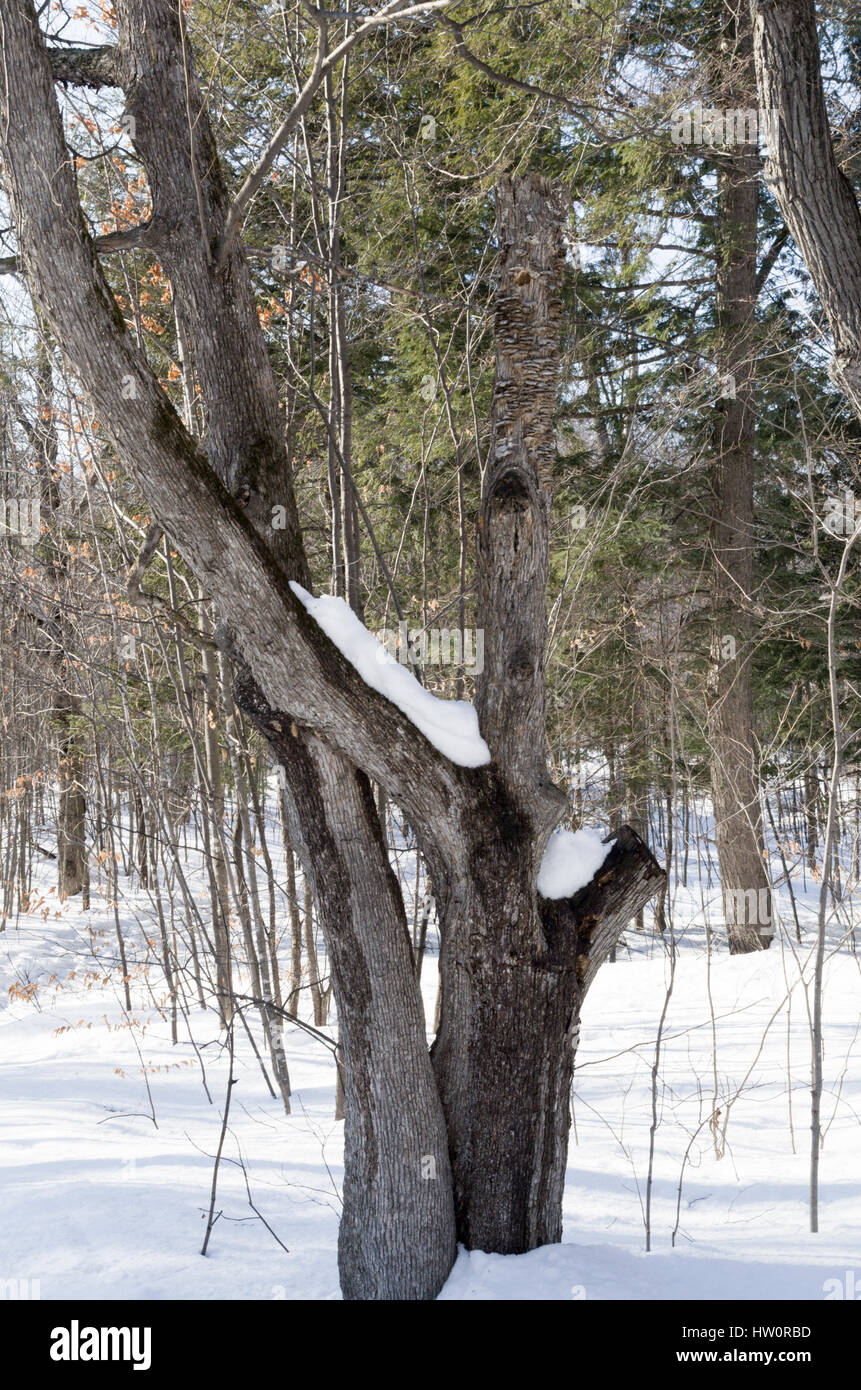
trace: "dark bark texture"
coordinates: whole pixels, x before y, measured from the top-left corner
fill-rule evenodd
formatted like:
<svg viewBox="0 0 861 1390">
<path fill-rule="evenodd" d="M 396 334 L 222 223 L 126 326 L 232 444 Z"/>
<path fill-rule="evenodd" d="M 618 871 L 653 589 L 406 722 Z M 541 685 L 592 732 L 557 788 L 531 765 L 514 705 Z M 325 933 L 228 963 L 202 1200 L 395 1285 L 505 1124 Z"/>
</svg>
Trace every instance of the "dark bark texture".
<svg viewBox="0 0 861 1390">
<path fill-rule="evenodd" d="M 572 921 L 549 943 L 535 882 L 547 840 L 565 805 L 546 773 L 544 648 L 549 516 L 555 448 L 553 425 L 558 381 L 563 208 L 551 183 L 531 174 L 498 185 L 499 273 L 495 313 L 496 373 L 493 409 L 493 445 L 478 522 L 479 622 L 485 631 L 485 669 L 477 697 L 482 730 L 494 757 L 493 768 L 476 779 L 476 793 L 461 820 L 462 868 L 453 876 L 445 865 L 433 871 L 439 893 L 442 935 L 442 1012 L 433 1058 L 449 1130 L 459 1239 L 469 1247 L 511 1253 L 561 1239 L 561 1206 L 568 1137 L 568 1103 L 578 1002 L 576 930 Z M 625 876 L 632 896 L 631 917 L 639 905 L 632 857 Z"/>
<path fill-rule="evenodd" d="M 765 171 L 787 226 L 804 259 L 828 319 L 835 348 L 830 370 L 833 378 L 861 419 L 861 213 L 852 187 L 838 165 L 829 129 L 813 0 L 752 0 L 754 55 L 761 107 L 773 113 L 774 137 Z"/>
</svg>

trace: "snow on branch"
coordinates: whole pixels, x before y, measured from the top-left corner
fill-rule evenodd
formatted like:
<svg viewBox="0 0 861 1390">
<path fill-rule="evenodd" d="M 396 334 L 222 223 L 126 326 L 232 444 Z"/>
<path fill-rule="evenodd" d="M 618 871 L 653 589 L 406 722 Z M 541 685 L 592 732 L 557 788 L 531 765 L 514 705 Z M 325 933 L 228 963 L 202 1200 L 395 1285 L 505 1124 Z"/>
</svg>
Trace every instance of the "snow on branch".
<svg viewBox="0 0 861 1390">
<path fill-rule="evenodd" d="M 440 699 L 423 688 L 409 670 L 394 660 L 389 652 L 361 622 L 343 599 L 328 595 L 315 598 L 297 582 L 291 581 L 290 587 L 319 626 L 357 671 L 366 684 L 384 696 L 400 709 L 433 746 L 452 762 L 463 767 L 477 767 L 491 762 L 490 750 L 480 733 L 477 714 L 471 702 Z"/>
<path fill-rule="evenodd" d="M 568 899 L 590 882 L 603 864 L 612 848 L 612 840 L 605 844 L 599 832 L 587 829 L 581 829 L 575 832 L 561 830 L 552 835 L 543 856 L 537 882 L 538 893 L 547 900 Z"/>
</svg>

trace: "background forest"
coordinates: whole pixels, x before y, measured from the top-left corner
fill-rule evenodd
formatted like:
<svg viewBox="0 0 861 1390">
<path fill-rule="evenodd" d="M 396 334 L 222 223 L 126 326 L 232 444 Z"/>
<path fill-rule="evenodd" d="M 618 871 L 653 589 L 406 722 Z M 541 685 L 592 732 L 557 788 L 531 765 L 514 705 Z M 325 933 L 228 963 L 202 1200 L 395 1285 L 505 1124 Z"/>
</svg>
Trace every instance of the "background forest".
<svg viewBox="0 0 861 1390">
<path fill-rule="evenodd" d="M 476 522 L 493 453 L 494 298 L 499 282 L 498 181 L 535 173 L 553 182 L 564 211 L 560 360 L 555 427 L 546 644 L 548 772 L 568 794 L 566 828 L 635 829 L 667 871 L 666 883 L 623 932 L 589 999 L 577 1061 L 566 1242 L 585 1231 L 594 1254 L 503 1274 L 490 1256 L 462 1255 L 445 1296 L 660 1297 L 632 1252 L 652 1248 L 671 1296 L 702 1278 L 754 1290 L 760 1251 L 777 1296 L 814 1296 L 849 1259 L 839 1233 L 857 1218 L 857 919 L 861 877 L 861 631 L 855 530 L 861 520 L 861 424 L 830 376 L 831 328 L 763 170 L 767 132 L 758 104 L 748 9 L 729 0 L 543 0 L 539 3 L 432 5 L 374 28 L 330 68 L 276 150 L 270 141 L 318 62 L 319 25 L 305 1 L 182 0 L 181 34 L 193 56 L 228 185 L 246 194 L 239 228 L 277 388 L 314 594 L 338 595 L 438 697 L 474 701 L 485 654 L 476 587 Z M 25 1071 L 9 1073 L 20 1202 L 0 1277 L 72 1281 L 84 1296 L 201 1296 L 227 1296 L 334 1297 L 343 1080 L 329 953 L 277 763 L 234 695 L 235 668 L 211 594 L 158 522 L 20 272 L 9 208 L 0 322 L 0 945 L 7 1058 L 46 1066 L 43 1122 L 62 1144 L 83 1125 L 68 1097 L 87 1094 L 117 1122 L 94 1131 L 122 1205 L 133 1191 L 168 1264 L 85 1240 L 100 1274 L 44 1235 L 26 1170 L 39 1145 L 27 1128 Z M 207 436 L 207 405 L 167 271 L 147 242 L 155 195 L 119 90 L 69 76 L 57 89 L 82 208 L 122 321 L 195 440 Z M 405 809 L 375 781 L 375 805 L 401 891 L 430 1038 L 439 1026 L 437 887 Z M 819 9 L 821 62 L 834 150 L 843 176 L 861 199 L 861 23 L 855 6 L 831 0 Z M 115 43 L 118 21 L 108 0 L 55 0 L 40 17 L 51 44 L 73 53 Z M 818 1154 L 833 1155 L 828 1226 L 836 1243 L 799 1256 L 800 1233 L 820 1219 L 807 1187 L 811 1074 Z M 182 1254 L 224 1243 L 242 1272 L 189 1273 Z M 182 1153 L 192 1165 L 176 1207 L 147 1205 Z M 372 10 L 348 1 L 326 15 L 332 49 Z M 708 1276 L 671 1266 L 671 1252 L 698 1246 L 719 1262 Z M 78 1183 L 72 1144 L 58 1181 Z M 781 1193 L 755 1191 L 768 1169 Z"/>
</svg>

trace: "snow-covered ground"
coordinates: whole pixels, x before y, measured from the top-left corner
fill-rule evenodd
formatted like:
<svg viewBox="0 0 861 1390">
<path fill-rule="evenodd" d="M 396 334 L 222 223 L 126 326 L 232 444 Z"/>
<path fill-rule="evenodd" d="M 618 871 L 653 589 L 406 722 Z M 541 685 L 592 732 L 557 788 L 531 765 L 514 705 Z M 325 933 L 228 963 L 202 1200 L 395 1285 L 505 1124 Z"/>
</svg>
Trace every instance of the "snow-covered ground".
<svg viewBox="0 0 861 1390">
<path fill-rule="evenodd" d="M 0 1290 L 45 1298 L 338 1299 L 336 1246 L 342 1172 L 342 1126 L 333 1120 L 335 1077 L 329 1050 L 295 1029 L 285 1035 L 293 1088 L 293 1115 L 269 1095 L 248 1040 L 238 1029 L 230 1116 L 208 1255 L 200 1256 L 227 1079 L 227 1060 L 214 1013 L 194 1009 L 171 1045 L 163 977 L 145 936 L 158 937 L 148 896 L 129 885 L 121 911 L 134 964 L 132 1019 L 124 1015 L 111 910 L 94 892 L 92 911 L 57 903 L 44 878 L 44 900 L 0 935 Z M 700 885 L 675 891 L 671 913 L 679 947 L 659 1058 L 649 1254 L 644 1227 L 656 1037 L 670 977 L 670 946 L 652 931 L 628 933 L 617 962 L 603 967 L 587 1000 L 578 1055 L 563 1244 L 514 1258 L 461 1252 L 442 1299 L 822 1299 L 838 1287 L 861 1291 L 861 1081 L 859 1061 L 861 982 L 858 960 L 834 923 L 825 974 L 825 1144 L 822 1151 L 820 1235 L 808 1233 L 810 1039 L 805 984 L 812 972 L 814 883 L 800 896 L 805 945 L 797 946 L 788 900 L 780 897 L 785 926 L 769 952 L 731 959 L 721 939 L 707 956 Z M 423 981 L 429 1018 L 433 1016 L 436 958 L 427 957 Z"/>
</svg>

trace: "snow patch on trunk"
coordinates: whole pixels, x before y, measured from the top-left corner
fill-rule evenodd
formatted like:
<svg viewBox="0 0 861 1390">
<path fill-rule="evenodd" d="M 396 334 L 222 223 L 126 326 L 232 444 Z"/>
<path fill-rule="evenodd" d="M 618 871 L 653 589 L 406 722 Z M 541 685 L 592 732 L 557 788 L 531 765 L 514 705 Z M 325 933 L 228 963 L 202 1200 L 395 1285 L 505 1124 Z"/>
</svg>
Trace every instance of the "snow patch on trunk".
<svg viewBox="0 0 861 1390">
<path fill-rule="evenodd" d="M 575 832 L 564 830 L 555 832 L 546 847 L 537 881 L 538 894 L 547 899 L 561 899 L 570 897 L 590 882 L 604 862 L 612 847 L 612 842 L 604 845 L 600 831 L 581 829 Z"/>
<path fill-rule="evenodd" d="M 477 714 L 471 702 L 440 699 L 424 689 L 408 669 L 393 659 L 390 653 L 362 623 L 343 599 L 329 595 L 314 597 L 295 581 L 290 581 L 290 587 L 319 626 L 358 672 L 364 682 L 398 707 L 438 751 L 459 766 L 476 767 L 491 762 L 490 750 L 480 734 Z"/>
</svg>

